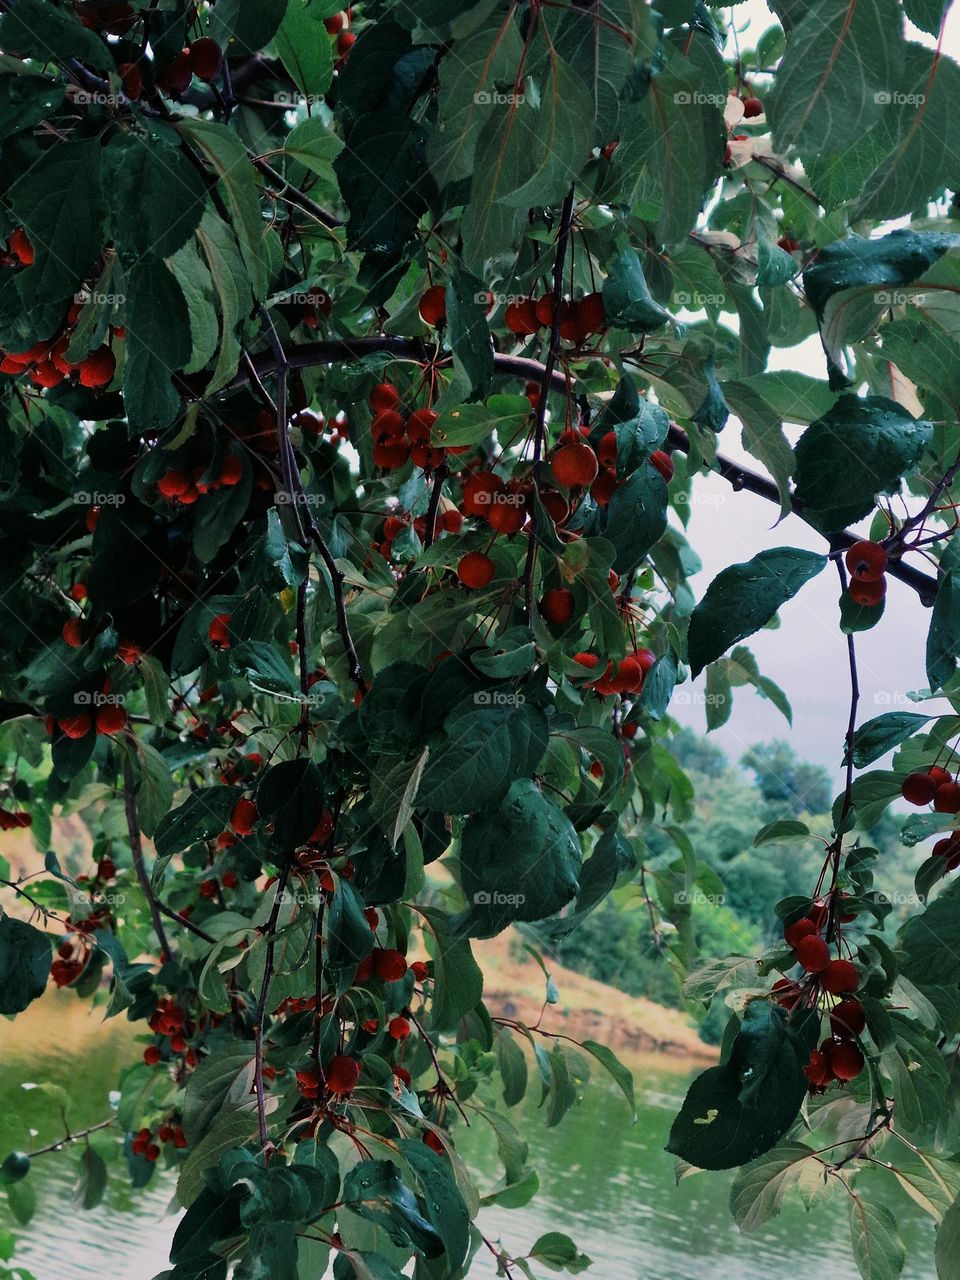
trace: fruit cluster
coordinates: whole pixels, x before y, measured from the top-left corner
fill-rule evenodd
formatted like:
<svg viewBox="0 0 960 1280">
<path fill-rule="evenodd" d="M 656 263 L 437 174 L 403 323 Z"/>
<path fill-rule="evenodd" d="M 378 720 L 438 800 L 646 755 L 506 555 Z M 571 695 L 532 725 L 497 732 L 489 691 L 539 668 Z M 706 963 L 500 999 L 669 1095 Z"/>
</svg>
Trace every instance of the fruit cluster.
<svg viewBox="0 0 960 1280">
<path fill-rule="evenodd" d="M 856 542 L 846 552 L 845 561 L 850 577 L 847 593 L 854 604 L 863 607 L 877 606 L 883 601 L 886 591 L 885 573 L 888 561 L 887 552 L 881 544 L 866 540 Z"/>
<path fill-rule="evenodd" d="M 589 672 L 597 672 L 603 666 L 602 674 L 591 676 L 584 686 L 603 697 L 629 693 L 635 695 L 641 692 L 646 675 L 656 661 L 656 656 L 649 648 L 639 648 L 618 661 L 607 661 L 605 665 L 599 655 L 589 651 L 580 652 L 574 655 L 572 661 Z"/>
</svg>

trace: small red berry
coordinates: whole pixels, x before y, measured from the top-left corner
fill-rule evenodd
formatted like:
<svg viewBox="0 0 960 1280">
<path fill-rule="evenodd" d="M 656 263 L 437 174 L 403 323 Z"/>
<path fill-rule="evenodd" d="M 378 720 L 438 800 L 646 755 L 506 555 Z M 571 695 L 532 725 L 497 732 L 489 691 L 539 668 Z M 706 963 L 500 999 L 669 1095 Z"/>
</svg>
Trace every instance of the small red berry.
<svg viewBox="0 0 960 1280">
<path fill-rule="evenodd" d="M 856 990 L 859 985 L 860 978 L 857 968 L 851 961 L 844 959 L 834 959 L 828 964 L 821 977 L 823 989 L 832 994 L 845 994 Z"/>
<path fill-rule="evenodd" d="M 481 552 L 469 552 L 461 558 L 457 566 L 457 574 L 464 586 L 473 589 L 481 589 L 485 587 L 492 581 L 495 571 L 495 566 L 490 557 Z"/>
<path fill-rule="evenodd" d="M 437 285 L 428 288 L 421 298 L 419 305 L 419 313 L 422 320 L 432 327 L 437 327 L 444 323 L 446 316 L 446 298 L 444 286 Z"/>
<path fill-rule="evenodd" d="M 821 937 L 814 935 L 810 935 L 800 940 L 796 948 L 797 960 L 807 972 L 819 973 L 825 970 L 830 962 L 830 950 L 828 945 Z"/>
</svg>

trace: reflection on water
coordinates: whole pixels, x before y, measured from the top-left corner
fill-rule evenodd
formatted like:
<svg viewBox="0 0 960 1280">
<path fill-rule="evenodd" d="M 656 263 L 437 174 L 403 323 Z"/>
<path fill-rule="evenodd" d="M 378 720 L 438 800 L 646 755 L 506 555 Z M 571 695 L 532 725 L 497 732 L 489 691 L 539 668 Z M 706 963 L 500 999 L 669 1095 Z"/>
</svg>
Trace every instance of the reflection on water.
<svg viewBox="0 0 960 1280">
<path fill-rule="evenodd" d="M 630 1125 L 624 1098 L 598 1074 L 582 1102 L 557 1128 L 547 1131 L 533 1099 L 514 1110 L 514 1119 L 528 1141 L 541 1184 L 540 1196 L 521 1210 L 485 1209 L 480 1216 L 483 1230 L 516 1254 L 525 1254 L 541 1232 L 559 1229 L 571 1235 L 596 1264 L 585 1274 L 599 1280 L 725 1280 L 858 1280 L 850 1248 L 846 1196 L 821 1204 L 810 1217 L 795 1203 L 764 1229 L 750 1236 L 740 1235 L 727 1210 L 729 1175 L 698 1175 L 674 1185 L 674 1160 L 662 1151 L 672 1115 L 682 1097 L 689 1073 L 684 1063 L 647 1056 L 633 1061 L 638 1082 L 638 1123 Z M 76 1131 L 109 1115 L 107 1093 L 122 1067 L 139 1056 L 129 1025 L 119 1019 L 106 1023 L 69 995 L 50 994 L 14 1022 L 0 1026 L 0 1133 L 4 1150 L 42 1146 L 62 1134 L 55 1098 L 38 1090 L 23 1091 L 22 1083 L 61 1085 L 71 1093 L 70 1125 Z M 173 1221 L 167 1215 L 173 1179 L 156 1178 L 145 1192 L 130 1192 L 123 1164 L 113 1161 L 105 1203 L 90 1213 L 75 1208 L 71 1200 L 79 1152 L 75 1149 L 39 1158 L 32 1174 L 38 1194 L 38 1210 L 28 1229 L 18 1227 L 0 1202 L 0 1225 L 13 1227 L 18 1239 L 16 1261 L 33 1271 L 38 1280 L 82 1280 L 109 1275 L 110 1280 L 147 1280 L 164 1270 Z M 909 1255 L 904 1280 L 924 1280 L 931 1275 L 933 1225 L 900 1195 L 891 1204 L 901 1222 Z M 458 1147 L 478 1171 L 482 1190 L 489 1190 L 501 1176 L 493 1136 L 481 1119 L 468 1132 L 457 1131 Z M 493 1260 L 484 1250 L 470 1273 L 478 1279 L 496 1275 Z M 108 1135 L 98 1135 L 97 1148 L 109 1158 L 112 1144 Z"/>
</svg>

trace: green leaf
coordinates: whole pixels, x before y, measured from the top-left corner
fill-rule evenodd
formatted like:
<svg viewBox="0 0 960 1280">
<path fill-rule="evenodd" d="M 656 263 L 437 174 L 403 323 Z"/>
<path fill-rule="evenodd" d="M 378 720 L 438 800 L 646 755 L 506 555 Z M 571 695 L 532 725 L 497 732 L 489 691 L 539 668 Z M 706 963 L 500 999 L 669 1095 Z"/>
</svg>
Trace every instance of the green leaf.
<svg viewBox="0 0 960 1280">
<path fill-rule="evenodd" d="M 951 1204 L 937 1230 L 935 1249 L 935 1257 L 937 1280 L 956 1280 L 960 1275 L 960 1197 Z"/>
<path fill-rule="evenodd" d="M 541 710 L 514 694 L 504 695 L 507 700 L 499 705 L 484 705 L 492 696 L 480 693 L 474 703 L 465 703 L 454 709 L 444 722 L 444 736 L 431 751 L 418 791 L 417 804 L 447 813 L 471 813 L 500 803 L 515 780 L 532 776 L 546 749 L 548 733 L 546 720 Z"/>
<path fill-rule="evenodd" d="M 753 847 L 757 848 L 770 843 L 779 843 L 792 840 L 805 838 L 810 835 L 809 829 L 805 823 L 794 819 L 779 819 L 763 826 L 757 833 L 753 842 Z"/>
<path fill-rule="evenodd" d="M 646 334 L 654 331 L 673 319 L 653 298 L 650 292 L 639 256 L 632 247 L 622 253 L 611 264 L 602 289 L 606 322 L 613 326 L 625 329 L 634 334 Z"/>
<path fill-rule="evenodd" d="M 777 485 L 780 497 L 781 515 L 787 515 L 791 509 L 789 484 L 794 465 L 794 453 L 783 431 L 783 422 L 781 416 L 765 397 L 746 381 L 723 383 L 723 395 L 731 410 L 741 421 L 743 429 L 743 444 L 749 453 L 764 463 Z"/>
<path fill-rule="evenodd" d="M 1 916 L 0 921 L 0 1015 L 19 1014 L 44 992 L 51 965 L 51 945 L 48 936 L 32 925 L 8 916 Z"/>
<path fill-rule="evenodd" d="M 104 188 L 109 198 L 114 235 L 122 254 L 134 259 L 145 256 L 169 257 L 190 239 L 201 220 L 206 199 L 206 189 L 201 177 L 182 152 L 175 134 L 172 142 L 163 137 L 150 137 L 123 131 L 113 138 L 104 152 Z"/>
<path fill-rule="evenodd" d="M 217 1115 L 229 1104 L 241 1102 L 247 1098 L 253 1077 L 254 1057 L 251 1044 L 228 1043 L 213 1049 L 189 1078 L 185 1092 L 182 1113 L 182 1123 L 191 1148 L 196 1146 L 208 1131 Z"/>
<path fill-rule="evenodd" d="M 794 596 L 804 584 L 821 571 L 827 563 L 826 557 L 802 550 L 789 548 L 775 548 L 762 551 L 746 563 L 731 566 L 717 575 L 692 613 L 688 635 L 688 657 L 694 677 L 710 662 L 719 657 L 732 645 L 757 631 L 772 619 L 783 604 Z"/>
<path fill-rule="evenodd" d="M 859 769 L 872 763 L 910 737 L 933 717 L 928 715 L 906 712 L 889 712 L 860 725 L 854 736 L 852 757 L 854 765 Z"/>
<path fill-rule="evenodd" d="M 342 140 L 318 118 L 308 118 L 296 126 L 287 137 L 284 144 L 284 154 L 322 177 L 332 177 L 332 163 L 343 148 Z"/>
<path fill-rule="evenodd" d="M 852 236 L 825 246 L 803 271 L 803 281 L 807 298 L 819 320 L 823 320 L 827 302 L 839 292 L 868 286 L 883 291 L 886 287 L 907 284 L 916 280 L 950 248 L 958 241 L 956 236 L 932 232 L 921 232 L 899 229 L 874 239 L 863 239 Z"/>
<path fill-rule="evenodd" d="M 461 883 L 468 905 L 460 927 L 474 936 L 492 936 L 516 920 L 540 920 L 558 911 L 576 896 L 581 859 L 581 845 L 573 827 L 563 811 L 547 800 L 532 780 L 522 778 L 512 785 L 500 807 L 472 816 L 462 834 L 459 866 Z"/>
<path fill-rule="evenodd" d="M 796 501 L 802 506 L 804 517 L 824 533 L 836 532 L 871 513 L 878 494 L 895 494 L 904 475 L 915 467 L 934 430 L 931 423 L 916 419 L 893 401 L 880 397 L 842 396 L 828 414 L 811 425 L 796 444 Z"/>
<path fill-rule="evenodd" d="M 6 1187 L 8 1205 L 15 1220 L 23 1226 L 27 1226 L 33 1217 L 36 1207 L 36 1189 L 33 1179 L 27 1178 Z"/>
<path fill-rule="evenodd" d="M 528 1255 L 551 1270 L 564 1270 L 571 1274 L 577 1274 L 591 1265 L 591 1260 L 584 1254 L 579 1251 L 574 1241 L 562 1233 L 553 1231 L 541 1235 L 532 1246 Z"/>
<path fill-rule="evenodd" d="M 93 32 L 84 27 L 72 12 L 56 7 L 47 0 L 17 0 L 16 6 L 5 13 L 0 23 L 0 47 L 9 54 L 35 58 L 41 65 L 55 58 L 67 59 L 76 58 L 94 70 L 114 71 L 114 62 L 108 45 Z"/>
<path fill-rule="evenodd" d="M 755 999 L 747 1007 L 740 1030 L 733 1043 L 729 1058 L 721 1065 L 709 1069 L 694 1080 L 671 1130 L 667 1150 L 702 1169 L 724 1169 L 742 1165 L 771 1149 L 794 1122 L 806 1092 L 806 1081 L 802 1071 L 812 1047 L 780 1007 Z M 811 1029 L 815 1038 L 819 1027 L 819 1018 Z"/>
<path fill-rule="evenodd" d="M 211 16 L 210 34 L 223 46 L 226 54 L 232 57 L 243 57 L 257 52 L 269 44 L 285 20 L 284 16 L 289 0 L 256 0 L 255 4 L 247 0 L 219 0 Z M 296 7 L 300 0 L 294 0 L 292 7 Z"/>
<path fill-rule="evenodd" d="M 259 195 L 252 164 L 244 146 L 237 134 L 229 127 L 207 121 L 182 119 L 177 126 L 195 146 L 199 147 L 219 178 L 219 185 L 231 216 L 231 225 L 239 243 L 240 251 L 254 296 L 259 299 L 266 296 L 268 279 L 265 245 L 265 224 L 261 216 Z"/>
<path fill-rule="evenodd" d="M 322 15 L 303 0 L 290 0 L 275 40 L 275 45 L 282 63 L 300 91 L 308 101 L 321 101 L 333 80 L 332 44 L 322 25 Z M 306 120 L 292 132 L 300 132 L 308 125 L 318 126 L 320 121 Z M 285 146 L 290 147 L 294 138 L 292 133 Z M 325 130 L 330 138 L 336 137 Z"/>
<path fill-rule="evenodd" d="M 24 75 L 7 75 L 0 80 L 0 143 L 20 132 L 31 130 L 60 107 L 64 96 L 63 86 L 40 76 Z M 0 21 L 0 33 L 4 30 Z M 2 47 L 10 48 L 5 42 Z"/>
<path fill-rule="evenodd" d="M 481 1000 L 483 989 L 483 974 L 473 956 L 469 942 L 464 939 L 452 940 L 448 916 L 434 909 L 426 909 L 423 914 L 429 925 L 427 936 L 433 938 L 431 949 L 434 966 L 434 997 L 431 1009 L 431 1024 L 438 1030 L 453 1029 L 461 1019 L 474 1010 Z"/>
<path fill-rule="evenodd" d="M 170 857 L 181 852 L 196 842 L 212 839 L 226 829 L 233 809 L 242 792 L 240 788 L 215 785 L 200 789 L 190 794 L 186 801 L 164 817 L 155 834 L 154 843 L 159 857 Z"/>
<path fill-rule="evenodd" d="M 898 1234 L 896 1220 L 890 1210 L 884 1205 L 867 1201 L 861 1193 L 852 1198 L 850 1209 L 850 1222 L 854 1257 L 863 1280 L 896 1280 L 901 1274 L 906 1258 L 906 1250 Z"/>
<path fill-rule="evenodd" d="M 364 114 L 348 134 L 347 145 L 333 163 L 343 198 L 349 210 L 347 237 L 349 248 L 382 254 L 399 252 L 415 236 L 419 218 L 426 209 L 432 190 L 432 180 L 427 169 L 425 152 L 427 133 L 423 126 L 410 118 L 377 112 Z"/>
<path fill-rule="evenodd" d="M 785 55 L 777 71 L 774 89 L 765 95 L 765 106 L 773 131 L 773 146 L 780 155 L 798 151 L 803 156 L 838 152 L 867 132 L 880 118 L 895 89 L 899 88 L 903 61 L 902 20 L 897 0 L 815 0 L 807 7 L 802 20 L 788 35 Z"/>
<path fill-rule="evenodd" d="M 741 1231 L 749 1233 L 778 1215 L 785 1192 L 800 1179 L 808 1162 L 813 1166 L 815 1158 L 811 1148 L 799 1142 L 783 1142 L 740 1170 L 732 1182 L 730 1194 L 730 1211 Z"/>
<path fill-rule="evenodd" d="M 598 1060 L 606 1069 L 620 1088 L 631 1108 L 632 1115 L 636 1120 L 636 1107 L 633 1074 L 616 1056 L 608 1047 L 591 1040 L 584 1040 L 580 1046 Z"/>
<path fill-rule="evenodd" d="M 127 339 L 127 356 L 124 372 L 124 402 L 131 427 L 138 432 L 162 429 L 174 420 L 180 405 L 180 398 L 171 377 L 189 361 L 192 349 L 189 314 L 185 298 L 176 278 L 164 262 L 155 258 L 143 258 L 129 271 L 126 313 Z"/>
<path fill-rule="evenodd" d="M 617 550 L 613 566 L 617 573 L 623 576 L 635 569 L 664 534 L 667 522 L 667 488 L 664 478 L 653 464 L 647 461 L 616 490 L 608 506 L 604 534 Z"/>
<path fill-rule="evenodd" d="M 960 542 L 951 541 L 948 553 L 948 571 L 941 578 L 932 612 L 926 647 L 926 670 L 931 690 L 936 690 L 949 682 L 955 673 L 960 652 L 960 573 L 954 569 L 952 551 Z"/>
<path fill-rule="evenodd" d="M 895 1039 L 883 1051 L 880 1061 L 882 1072 L 890 1080 L 898 1111 L 898 1124 L 905 1134 L 920 1142 L 932 1137 L 940 1118 L 943 1100 L 949 1088 L 949 1073 L 943 1055 L 930 1035 L 916 1023 L 899 1014 L 890 1014 L 890 1020 Z M 913 972 L 907 967 L 906 972 L 913 976 Z"/>
<path fill-rule="evenodd" d="M 430 1221 L 443 1241 L 451 1269 L 459 1268 L 466 1256 L 470 1238 L 470 1218 L 462 1196 L 453 1175 L 449 1160 L 434 1152 L 418 1139 L 404 1139 L 398 1142 L 398 1149 L 415 1173 Z"/>
<path fill-rule="evenodd" d="M 45 151 L 9 189 L 7 195 L 15 221 L 24 227 L 35 251 L 34 262 L 18 273 L 16 281 L 20 296 L 28 306 L 64 300 L 76 293 L 98 258 L 103 242 L 105 214 L 101 180 L 100 149 L 97 141 L 86 140 L 61 143 Z"/>
<path fill-rule="evenodd" d="M 214 288 L 219 300 L 221 321 L 219 355 L 207 387 L 208 395 L 221 389 L 232 379 L 238 367 L 241 351 L 238 331 L 253 305 L 253 294 L 250 280 L 236 241 L 226 224 L 209 210 L 203 218 L 197 233 L 198 245 L 207 262 Z"/>
<path fill-rule="evenodd" d="M 90 1210 L 98 1206 L 103 1198 L 108 1176 L 106 1163 L 96 1150 L 88 1144 L 81 1154 L 77 1181 L 74 1187 L 73 1195 L 74 1203 L 84 1210 Z"/>
</svg>

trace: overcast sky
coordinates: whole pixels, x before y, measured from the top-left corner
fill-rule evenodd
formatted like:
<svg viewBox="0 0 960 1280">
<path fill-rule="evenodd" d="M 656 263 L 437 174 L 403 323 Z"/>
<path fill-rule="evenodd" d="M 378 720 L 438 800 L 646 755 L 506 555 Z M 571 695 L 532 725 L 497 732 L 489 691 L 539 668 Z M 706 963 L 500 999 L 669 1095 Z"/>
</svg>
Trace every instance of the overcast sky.
<svg viewBox="0 0 960 1280">
<path fill-rule="evenodd" d="M 793 706 L 794 720 L 792 732 L 776 708 L 749 688 L 735 691 L 733 711 L 729 723 L 710 737 L 735 760 L 752 741 L 788 736 L 801 756 L 839 770 L 849 701 L 849 683 L 845 639 L 838 627 L 839 578 L 830 566 L 780 611 L 781 629 L 759 633 L 746 642 L 758 659 L 762 672 L 783 687 Z M 824 551 L 824 539 L 792 515 L 774 528 L 778 509 L 765 500 L 745 492 L 735 493 L 722 478 L 714 475 L 696 480 L 688 537 L 705 567 L 691 582 L 699 598 L 713 577 L 727 565 L 745 560 L 767 547 L 791 546 Z M 889 710 L 914 706 L 903 695 L 926 686 L 924 650 L 929 614 L 910 589 L 890 579 L 884 616 L 877 627 L 856 637 L 861 690 L 860 721 Z M 825 375 L 822 351 L 816 337 L 795 348 L 772 350 L 769 368 L 798 370 L 821 378 Z M 744 47 L 751 47 L 773 21 L 764 0 L 747 0 L 733 9 Z M 703 676 L 692 687 L 678 691 L 670 711 L 682 722 L 704 730 Z M 763 466 L 741 449 L 739 421 L 732 417 L 719 439 L 722 453 L 759 471 Z M 960 61 L 960 17 L 948 22 L 942 49 Z M 911 31 L 919 41 L 934 43 L 928 35 Z M 793 441 L 801 429 L 786 428 Z M 930 703 L 929 708 L 947 709 L 946 703 Z"/>
</svg>

